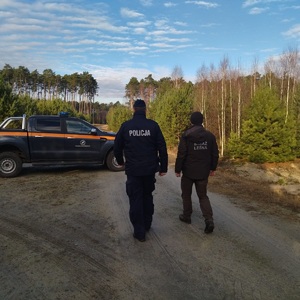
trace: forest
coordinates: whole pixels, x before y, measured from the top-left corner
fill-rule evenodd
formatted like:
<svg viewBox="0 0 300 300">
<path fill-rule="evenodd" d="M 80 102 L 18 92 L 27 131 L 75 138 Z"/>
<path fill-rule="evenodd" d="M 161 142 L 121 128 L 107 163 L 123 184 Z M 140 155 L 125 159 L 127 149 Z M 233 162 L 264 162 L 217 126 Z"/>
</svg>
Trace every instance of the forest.
<svg viewBox="0 0 300 300">
<path fill-rule="evenodd" d="M 139 98 L 144 99 L 147 104 L 147 116 L 158 122 L 166 139 L 169 149 L 176 149 L 181 133 L 190 125 L 189 116 L 192 111 L 201 111 L 204 116 L 204 127 L 216 135 L 221 157 L 229 157 L 235 159 L 242 159 L 259 163 L 270 162 L 289 161 L 300 157 L 300 55 L 297 49 L 290 48 L 282 53 L 280 57 L 270 58 L 262 65 L 255 59 L 250 71 L 246 72 L 239 66 L 233 67 L 226 55 L 220 62 L 218 66 L 204 64 L 197 70 L 197 79 L 195 83 L 185 80 L 181 67 L 175 66 L 170 76 L 155 80 L 151 74 L 140 80 L 135 77 L 131 78 L 124 88 L 124 103 L 99 103 L 94 100 L 101 88 L 91 74 L 87 72 L 61 76 L 49 69 L 44 70 L 41 74 L 36 70 L 31 72 L 25 67 L 14 68 L 6 64 L 0 72 L 0 123 L 6 116 L 15 116 L 24 114 L 56 114 L 60 111 L 68 111 L 74 115 L 85 119 L 93 123 L 107 123 L 110 130 L 117 132 L 121 124 L 132 116 L 132 105 L 135 99 Z"/>
</svg>

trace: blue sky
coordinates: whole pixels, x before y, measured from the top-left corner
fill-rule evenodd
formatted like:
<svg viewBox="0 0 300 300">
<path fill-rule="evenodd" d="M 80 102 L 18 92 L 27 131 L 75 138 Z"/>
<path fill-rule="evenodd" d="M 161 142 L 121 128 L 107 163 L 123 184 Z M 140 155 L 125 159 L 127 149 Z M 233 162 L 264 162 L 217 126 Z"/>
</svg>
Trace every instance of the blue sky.
<svg viewBox="0 0 300 300">
<path fill-rule="evenodd" d="M 61 75 L 87 71 L 97 79 L 100 87 L 98 101 L 103 102 L 122 101 L 126 85 L 132 76 L 140 80 L 151 74 L 155 80 L 170 76 L 175 67 L 181 67 L 185 79 L 195 83 L 197 72 L 204 63 L 208 68 L 212 63 L 217 69 L 223 58 L 227 57 L 232 66 L 241 65 L 244 70 L 250 69 L 255 61 L 262 64 L 270 57 L 277 57 L 290 47 L 299 47 L 300 37 L 300 4 L 298 0 L 250 0 L 238 1 L 234 0 L 212 1 L 170 0 L 108 0 L 104 1 L 82 0 L 39 0 L 35 1 L 15 0 L 0 0 L 0 69 L 7 63 L 14 67 L 23 66 L 32 71 L 36 69 L 40 72 L 48 68 Z"/>
</svg>

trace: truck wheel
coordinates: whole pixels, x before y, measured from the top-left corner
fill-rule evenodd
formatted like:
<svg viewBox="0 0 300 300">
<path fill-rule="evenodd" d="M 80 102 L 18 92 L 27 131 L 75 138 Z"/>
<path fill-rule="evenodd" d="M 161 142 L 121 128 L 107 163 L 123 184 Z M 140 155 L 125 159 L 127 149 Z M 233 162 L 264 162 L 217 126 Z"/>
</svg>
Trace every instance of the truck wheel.
<svg viewBox="0 0 300 300">
<path fill-rule="evenodd" d="M 114 171 L 124 171 L 125 168 L 124 165 L 118 165 L 118 164 L 114 156 L 114 155 L 113 151 L 110 151 L 107 156 L 106 163 L 107 166 L 109 170 Z"/>
<path fill-rule="evenodd" d="M 2 152 L 4 153 L 0 153 L 0 177 L 4 177 L 8 178 L 11 177 L 15 177 L 21 172 L 22 168 L 22 161 L 21 159 L 16 153 L 12 152 Z"/>
</svg>

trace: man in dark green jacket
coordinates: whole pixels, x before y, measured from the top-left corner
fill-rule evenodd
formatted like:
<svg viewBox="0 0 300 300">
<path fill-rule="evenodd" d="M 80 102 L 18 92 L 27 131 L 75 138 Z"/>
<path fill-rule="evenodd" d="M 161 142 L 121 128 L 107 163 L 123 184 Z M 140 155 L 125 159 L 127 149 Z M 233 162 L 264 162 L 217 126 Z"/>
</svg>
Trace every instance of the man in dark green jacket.
<svg viewBox="0 0 300 300">
<path fill-rule="evenodd" d="M 183 214 L 179 214 L 179 219 L 183 222 L 191 224 L 192 202 L 191 198 L 193 185 L 195 184 L 196 192 L 199 199 L 200 207 L 206 224 L 204 232 L 207 233 L 212 233 L 214 229 L 213 214 L 212 208 L 207 193 L 208 176 L 213 176 L 217 167 L 219 155 L 218 146 L 214 135 L 203 127 L 203 115 L 199 112 L 193 112 L 190 118 L 192 125 L 189 129 L 184 132 L 179 142 L 177 156 L 175 166 L 175 173 L 177 177 L 181 177 L 181 185 L 183 205 Z"/>
</svg>

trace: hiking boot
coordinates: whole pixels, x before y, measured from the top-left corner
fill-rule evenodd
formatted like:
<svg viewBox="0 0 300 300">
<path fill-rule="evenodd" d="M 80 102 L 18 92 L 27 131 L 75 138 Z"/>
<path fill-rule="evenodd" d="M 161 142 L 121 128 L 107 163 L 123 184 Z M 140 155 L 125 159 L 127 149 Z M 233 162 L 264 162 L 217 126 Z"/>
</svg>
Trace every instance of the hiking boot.
<svg viewBox="0 0 300 300">
<path fill-rule="evenodd" d="M 191 218 L 189 217 L 190 218 L 183 216 L 185 215 L 181 214 L 179 216 L 180 221 L 184 222 L 188 224 L 191 224 Z"/>
<path fill-rule="evenodd" d="M 206 226 L 204 230 L 205 233 L 208 234 L 213 232 L 214 228 L 214 222 L 212 221 L 205 221 Z"/>
<path fill-rule="evenodd" d="M 146 241 L 145 237 L 139 237 L 134 234 L 133 233 L 133 237 L 139 241 L 141 242 L 145 242 Z"/>
</svg>

